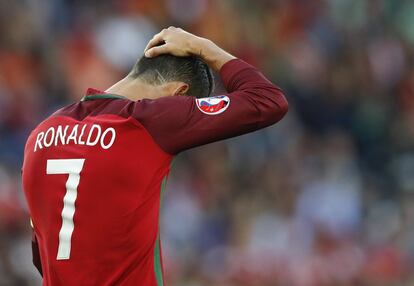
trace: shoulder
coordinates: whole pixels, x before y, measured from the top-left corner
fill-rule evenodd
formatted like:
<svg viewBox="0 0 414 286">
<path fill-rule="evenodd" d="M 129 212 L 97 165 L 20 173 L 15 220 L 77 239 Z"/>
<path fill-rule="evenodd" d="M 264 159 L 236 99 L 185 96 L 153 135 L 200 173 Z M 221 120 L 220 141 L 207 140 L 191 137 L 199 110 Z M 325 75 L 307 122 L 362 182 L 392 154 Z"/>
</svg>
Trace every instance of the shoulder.
<svg viewBox="0 0 414 286">
<path fill-rule="evenodd" d="M 70 117 L 80 121 L 89 116 L 110 115 L 115 115 L 126 118 L 132 117 L 140 121 L 151 121 L 163 118 L 168 114 L 170 119 L 172 115 L 173 117 L 178 119 L 192 110 L 196 107 L 196 101 L 194 97 L 186 96 L 169 96 L 156 99 L 145 99 L 134 101 L 127 99 L 104 99 L 85 101 L 80 101 L 66 106 L 58 110 L 51 115 L 51 117 L 60 116 Z"/>
<path fill-rule="evenodd" d="M 134 109 L 134 102 L 130 100 L 126 99 L 98 99 L 100 100 L 82 101 L 76 102 L 72 104 L 66 106 L 58 110 L 50 116 L 52 117 L 59 116 L 64 116 L 73 118 L 80 121 L 89 116 L 110 115 L 117 115 L 123 117 L 129 117 Z"/>
<path fill-rule="evenodd" d="M 139 120 L 154 119 L 164 117 L 165 115 L 174 113 L 176 117 L 179 116 L 179 113 L 185 112 L 195 106 L 195 101 L 193 97 L 187 96 L 169 96 L 156 99 L 143 99 L 138 101 L 134 103 L 134 107 L 133 111 L 132 116 Z"/>
</svg>

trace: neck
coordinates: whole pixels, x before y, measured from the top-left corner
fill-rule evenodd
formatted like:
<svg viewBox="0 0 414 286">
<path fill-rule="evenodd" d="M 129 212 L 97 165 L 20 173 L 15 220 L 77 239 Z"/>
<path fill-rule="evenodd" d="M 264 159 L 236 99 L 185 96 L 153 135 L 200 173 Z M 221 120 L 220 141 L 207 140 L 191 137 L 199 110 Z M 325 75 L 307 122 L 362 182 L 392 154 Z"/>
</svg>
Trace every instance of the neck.
<svg viewBox="0 0 414 286">
<path fill-rule="evenodd" d="M 136 101 L 142 99 L 154 99 L 162 97 L 163 93 L 160 86 L 152 85 L 146 83 L 138 79 L 133 79 L 126 77 L 112 86 L 106 90 L 106 92 L 123 96 L 131 100 Z"/>
</svg>

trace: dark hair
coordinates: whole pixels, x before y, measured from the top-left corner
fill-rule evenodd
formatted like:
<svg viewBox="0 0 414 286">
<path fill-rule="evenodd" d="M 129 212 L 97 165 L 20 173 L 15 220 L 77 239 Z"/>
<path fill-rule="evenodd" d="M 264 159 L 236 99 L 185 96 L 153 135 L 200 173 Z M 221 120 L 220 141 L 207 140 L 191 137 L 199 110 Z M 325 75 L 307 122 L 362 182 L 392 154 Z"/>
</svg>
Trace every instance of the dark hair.
<svg viewBox="0 0 414 286">
<path fill-rule="evenodd" d="M 214 88 L 214 82 L 211 70 L 206 63 L 199 58 L 191 56 L 192 57 L 177 57 L 169 54 L 165 54 L 153 58 L 141 57 L 133 67 L 129 75 L 131 78 L 139 78 L 150 84 L 157 85 L 165 82 L 180 81 L 189 85 L 188 95 L 197 97 L 198 98 L 210 96 Z"/>
</svg>

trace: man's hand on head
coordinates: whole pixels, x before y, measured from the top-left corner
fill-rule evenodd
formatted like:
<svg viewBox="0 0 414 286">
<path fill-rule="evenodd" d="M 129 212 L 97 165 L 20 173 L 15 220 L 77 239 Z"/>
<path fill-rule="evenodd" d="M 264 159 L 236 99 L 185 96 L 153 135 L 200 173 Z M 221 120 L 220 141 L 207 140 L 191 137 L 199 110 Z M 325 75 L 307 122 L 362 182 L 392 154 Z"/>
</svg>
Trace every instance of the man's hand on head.
<svg viewBox="0 0 414 286">
<path fill-rule="evenodd" d="M 207 39 L 197 36 L 183 30 L 182 28 L 170 27 L 168 29 L 164 29 L 150 40 L 145 49 L 145 57 L 155 57 L 162 54 L 169 54 L 180 57 L 193 56 L 199 57 L 203 60 L 213 69 L 217 71 L 227 62 L 235 58 L 235 57 L 220 48 L 211 41 Z"/>
<path fill-rule="evenodd" d="M 179 28 L 173 27 L 172 26 L 167 29 L 163 29 L 160 33 L 157 34 L 150 40 L 145 49 L 145 57 L 155 57 L 162 54 L 169 54 L 180 57 L 191 56 L 196 54 L 195 46 L 197 46 L 197 42 L 202 39 Z"/>
</svg>

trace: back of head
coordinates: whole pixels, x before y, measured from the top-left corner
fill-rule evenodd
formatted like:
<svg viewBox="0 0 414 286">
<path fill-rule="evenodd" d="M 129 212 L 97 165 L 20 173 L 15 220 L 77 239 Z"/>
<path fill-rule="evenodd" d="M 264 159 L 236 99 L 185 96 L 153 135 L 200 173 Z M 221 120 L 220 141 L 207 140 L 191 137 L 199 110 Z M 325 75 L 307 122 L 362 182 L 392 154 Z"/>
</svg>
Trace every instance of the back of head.
<svg viewBox="0 0 414 286">
<path fill-rule="evenodd" d="M 141 57 L 134 66 L 129 75 L 131 77 L 135 79 L 138 78 L 149 84 L 158 85 L 168 82 L 179 81 L 183 82 L 189 85 L 188 95 L 193 96 L 198 98 L 210 96 L 214 88 L 214 82 L 211 70 L 210 69 L 207 64 L 197 57 L 177 57 L 169 54 L 165 54 L 153 58 Z"/>
</svg>

